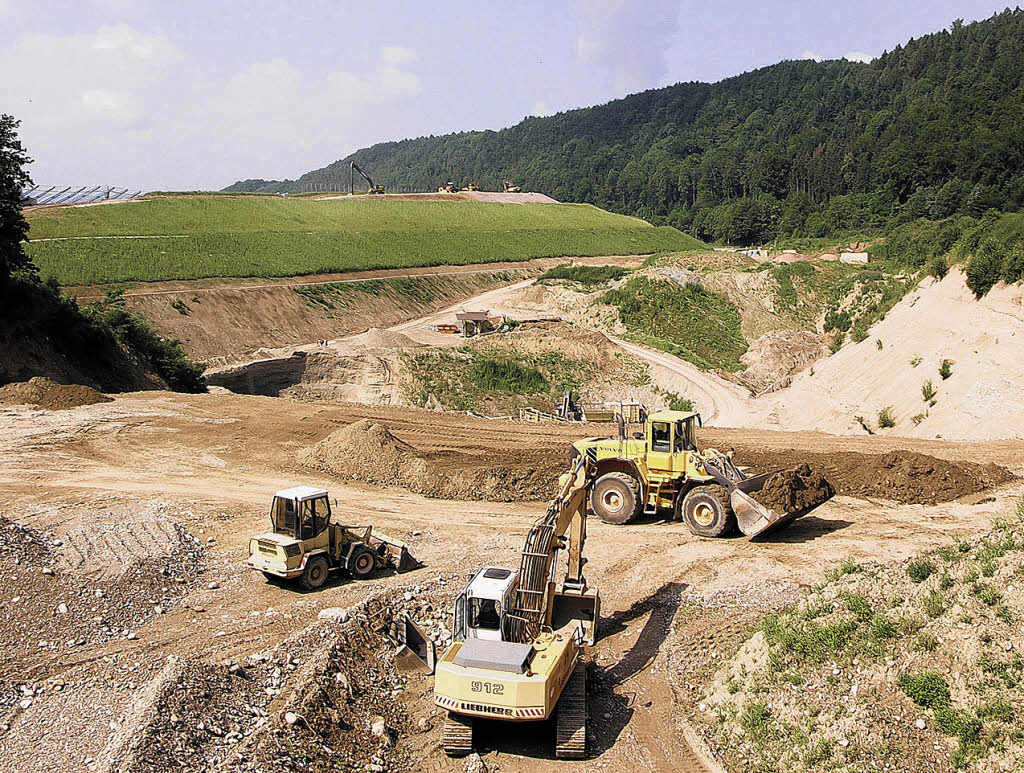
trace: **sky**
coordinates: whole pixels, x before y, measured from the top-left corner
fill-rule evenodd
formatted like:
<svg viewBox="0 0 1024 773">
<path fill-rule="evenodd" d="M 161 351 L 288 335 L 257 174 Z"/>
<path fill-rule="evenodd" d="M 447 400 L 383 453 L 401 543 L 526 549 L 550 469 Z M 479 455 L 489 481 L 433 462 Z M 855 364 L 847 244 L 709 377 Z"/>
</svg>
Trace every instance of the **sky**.
<svg viewBox="0 0 1024 773">
<path fill-rule="evenodd" d="M 448 0 L 442 4 L 417 0 L 47 0 L 0 0 L 0 111 L 22 120 L 21 139 L 35 161 L 28 169 L 36 183 L 50 185 L 108 185 L 155 190 L 219 189 L 242 178 L 291 179 L 375 142 L 513 125 L 528 115 L 547 115 L 682 81 L 714 81 L 790 58 L 869 60 L 911 39 L 949 26 L 954 19 L 979 20 L 1003 9 L 1007 3 L 978 0 L 854 0 L 667 1 L 663 0 Z"/>
</svg>

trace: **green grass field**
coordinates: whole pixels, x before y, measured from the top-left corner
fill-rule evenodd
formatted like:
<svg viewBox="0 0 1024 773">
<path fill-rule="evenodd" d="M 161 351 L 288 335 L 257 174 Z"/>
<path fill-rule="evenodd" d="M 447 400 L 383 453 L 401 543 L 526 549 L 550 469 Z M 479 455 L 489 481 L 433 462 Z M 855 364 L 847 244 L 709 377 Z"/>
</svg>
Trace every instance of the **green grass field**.
<svg viewBox="0 0 1024 773">
<path fill-rule="evenodd" d="M 698 249 L 703 245 L 681 232 L 586 205 L 559 205 L 391 200 L 301 200 L 272 197 L 218 197 L 186 196 L 123 204 L 54 210 L 31 216 L 28 251 L 44 277 L 53 277 L 65 285 L 129 281 L 261 276 L 270 277 L 387 268 L 464 264 L 548 257 L 635 254 Z M 156 237 L 143 239 L 111 238 L 133 236 Z"/>
</svg>

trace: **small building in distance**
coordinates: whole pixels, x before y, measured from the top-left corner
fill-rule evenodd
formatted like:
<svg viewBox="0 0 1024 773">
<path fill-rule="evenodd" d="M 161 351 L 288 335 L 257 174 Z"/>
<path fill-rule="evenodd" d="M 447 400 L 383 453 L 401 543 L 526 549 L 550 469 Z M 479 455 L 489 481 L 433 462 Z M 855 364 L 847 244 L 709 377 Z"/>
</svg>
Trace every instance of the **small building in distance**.
<svg viewBox="0 0 1024 773">
<path fill-rule="evenodd" d="M 488 310 L 480 311 L 463 311 L 456 314 L 457 321 L 461 335 L 468 337 L 489 332 L 494 329 L 494 322 L 489 316 Z"/>
</svg>

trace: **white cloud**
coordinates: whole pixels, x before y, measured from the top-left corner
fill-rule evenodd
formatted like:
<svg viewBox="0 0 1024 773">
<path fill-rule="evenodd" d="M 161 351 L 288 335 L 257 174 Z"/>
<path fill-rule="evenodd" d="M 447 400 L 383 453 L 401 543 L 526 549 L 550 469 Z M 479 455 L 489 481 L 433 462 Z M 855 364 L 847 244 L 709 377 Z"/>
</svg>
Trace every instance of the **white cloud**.
<svg viewBox="0 0 1024 773">
<path fill-rule="evenodd" d="M 418 60 L 418 55 L 414 49 L 409 48 L 397 45 L 386 45 L 381 48 L 380 53 L 380 58 L 383 63 L 394 66 L 413 63 Z"/>
<path fill-rule="evenodd" d="M 852 62 L 865 63 L 869 63 L 876 58 L 872 55 L 864 52 L 852 51 L 845 54 L 843 58 Z"/>
<path fill-rule="evenodd" d="M 799 58 L 805 60 L 811 60 L 817 62 L 822 62 L 824 59 L 824 57 L 816 52 L 808 49 L 804 51 Z"/>
<path fill-rule="evenodd" d="M 617 97 L 659 86 L 667 71 L 665 53 L 678 28 L 680 8 L 679 3 L 666 0 L 576 0 L 575 11 L 580 20 L 580 31 L 573 44 L 574 54 L 583 64 L 607 72 L 612 90 Z"/>
<path fill-rule="evenodd" d="M 214 76 L 202 61 L 194 61 L 162 35 L 147 33 L 124 24 L 86 34 L 30 36 L 0 51 L 0 104 L 23 121 L 20 135 L 36 162 L 29 170 L 36 182 L 51 184 L 112 184 L 153 188 L 218 188 L 244 176 L 285 177 L 332 161 L 357 147 L 374 142 L 389 120 L 398 121 L 404 101 L 422 92 L 421 79 L 407 66 L 417 57 L 414 50 L 397 46 L 384 46 L 379 57 L 358 71 L 304 72 L 282 57 L 250 63 L 225 76 Z M 32 78 L 21 77 L 25 61 L 33 62 Z"/>
</svg>

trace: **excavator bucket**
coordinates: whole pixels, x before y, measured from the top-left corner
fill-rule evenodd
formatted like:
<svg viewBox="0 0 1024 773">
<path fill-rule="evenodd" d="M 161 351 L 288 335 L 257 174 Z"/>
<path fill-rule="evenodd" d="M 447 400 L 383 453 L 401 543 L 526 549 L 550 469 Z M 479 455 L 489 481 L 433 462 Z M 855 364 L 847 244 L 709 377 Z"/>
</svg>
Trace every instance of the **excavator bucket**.
<svg viewBox="0 0 1024 773">
<path fill-rule="evenodd" d="M 377 554 L 383 563 L 394 568 L 399 573 L 415 569 L 420 566 L 420 562 L 414 558 L 403 541 L 391 538 L 380 532 L 372 532 L 367 535 L 365 541 Z"/>
<path fill-rule="evenodd" d="M 777 470 L 744 479 L 736 483 L 730 494 L 731 504 L 735 514 L 740 531 L 746 536 L 751 538 L 766 535 L 778 530 L 800 517 L 804 516 L 828 500 L 822 500 L 810 506 L 787 513 L 779 513 L 757 502 L 751 495 L 761 491 L 768 480 L 781 470 Z"/>
<path fill-rule="evenodd" d="M 395 665 L 398 670 L 407 673 L 433 674 L 435 666 L 435 644 L 414 621 L 408 615 L 404 615 L 393 623 L 393 635 L 398 644 L 395 654 Z"/>
</svg>

